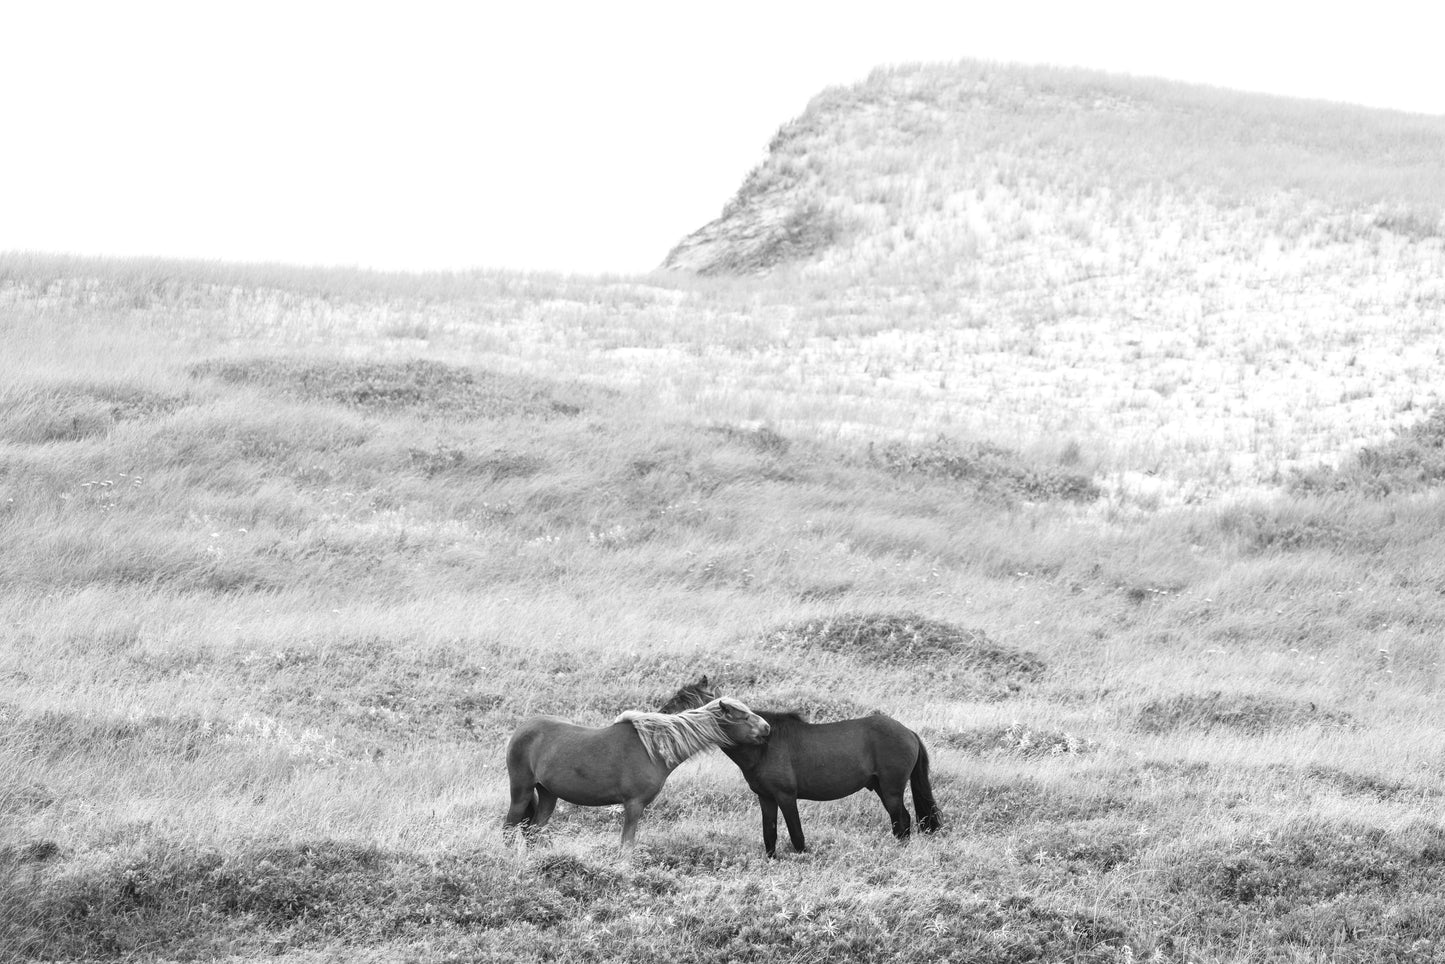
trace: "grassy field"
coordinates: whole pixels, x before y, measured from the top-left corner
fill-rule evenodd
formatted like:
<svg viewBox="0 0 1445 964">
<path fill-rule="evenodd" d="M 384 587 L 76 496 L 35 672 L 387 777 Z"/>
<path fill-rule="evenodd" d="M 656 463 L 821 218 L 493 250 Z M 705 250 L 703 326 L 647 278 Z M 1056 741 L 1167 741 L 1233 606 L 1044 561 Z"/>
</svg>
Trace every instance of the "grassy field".
<svg viewBox="0 0 1445 964">
<path fill-rule="evenodd" d="M 1353 226 L 1337 239 L 1305 229 L 1297 278 L 1243 254 L 1219 277 L 1234 311 L 1190 327 L 1168 312 L 1137 322 L 1120 306 L 1186 284 L 1179 259 L 1127 268 L 1125 282 L 1060 310 L 1047 284 L 1029 296 L 1018 263 L 1053 263 L 1039 235 L 977 246 L 976 281 L 928 280 L 923 254 L 891 280 L 856 225 L 807 263 L 749 277 L 578 278 L 493 273 L 422 275 L 0 255 L 0 959 L 836 961 L 1434 961 L 1445 955 L 1445 728 L 1440 703 L 1445 612 L 1445 420 L 1437 413 L 1442 238 L 1379 222 L 1378 200 L 1359 189 L 1305 220 Z M 802 806 L 812 853 L 763 858 L 756 804 L 733 766 L 717 753 L 684 764 L 647 815 L 632 860 L 617 857 L 618 813 L 561 806 L 545 844 L 518 851 L 499 832 L 507 798 L 502 747 L 520 717 L 543 711 L 594 724 L 657 702 L 700 672 L 759 708 L 799 707 L 820 721 L 885 710 L 927 741 L 946 833 L 897 846 L 873 795 Z M 1278 215 L 1217 194 L 1218 229 L 1285 238 Z M 1134 197 L 1103 225 L 1195 221 Z M 1165 378 L 1174 388 L 1140 396 L 1136 380 Z M 1375 245 L 1370 270 L 1343 267 Z M 1138 250 L 1164 250 L 1141 226 Z"/>
</svg>

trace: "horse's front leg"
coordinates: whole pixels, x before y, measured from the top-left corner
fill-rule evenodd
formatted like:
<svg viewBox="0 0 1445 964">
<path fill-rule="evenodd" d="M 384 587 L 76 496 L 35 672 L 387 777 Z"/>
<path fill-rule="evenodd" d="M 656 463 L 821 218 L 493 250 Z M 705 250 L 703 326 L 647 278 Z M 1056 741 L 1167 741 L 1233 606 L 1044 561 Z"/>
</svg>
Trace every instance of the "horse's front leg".
<svg viewBox="0 0 1445 964">
<path fill-rule="evenodd" d="M 806 848 L 799 813 L 797 807 L 797 799 L 793 795 L 780 798 L 777 802 L 782 811 L 787 827 L 792 845 L 796 852 L 804 852 Z"/>
<path fill-rule="evenodd" d="M 771 858 L 776 857 L 777 824 L 778 808 L 777 801 L 771 797 L 759 794 L 758 799 L 762 815 L 762 832 L 766 855 Z"/>
<path fill-rule="evenodd" d="M 632 798 L 624 801 L 623 806 L 624 823 L 621 838 L 621 848 L 624 853 L 632 849 L 640 821 L 644 812 L 646 804 L 641 798 Z"/>
</svg>

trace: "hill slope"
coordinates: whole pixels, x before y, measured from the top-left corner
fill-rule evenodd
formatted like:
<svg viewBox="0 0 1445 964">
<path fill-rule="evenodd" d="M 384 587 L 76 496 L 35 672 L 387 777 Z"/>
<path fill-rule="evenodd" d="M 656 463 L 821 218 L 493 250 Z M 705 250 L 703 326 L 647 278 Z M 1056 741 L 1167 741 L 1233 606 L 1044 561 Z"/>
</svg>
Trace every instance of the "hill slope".
<svg viewBox="0 0 1445 964">
<path fill-rule="evenodd" d="M 1054 259 L 1079 260 L 1086 273 L 1130 260 L 1131 251 L 1218 230 L 1206 213 L 1259 218 L 1257 229 L 1297 242 L 1328 240 L 1379 227 L 1415 240 L 1445 232 L 1445 184 L 1440 177 L 1445 148 L 1445 119 L 1082 71 L 967 63 L 882 69 L 857 87 L 828 89 L 774 136 L 767 159 L 750 174 L 720 218 L 687 237 L 668 256 L 663 266 L 702 273 L 748 273 L 792 262 L 852 271 L 881 266 L 918 272 L 918 280 L 947 284 L 960 260 L 967 264 L 995 246 L 1042 249 Z"/>
<path fill-rule="evenodd" d="M 665 266 L 707 274 L 786 272 L 822 289 L 834 319 L 825 334 L 853 340 L 852 352 L 892 359 L 874 394 L 948 408 L 954 429 L 1007 439 L 1074 439 L 1135 488 L 1138 472 L 1174 479 L 1163 487 L 1170 498 L 1276 480 L 1407 426 L 1439 402 L 1445 360 L 1445 120 L 1083 72 L 964 64 L 879 71 L 858 87 L 827 91 L 777 134 L 767 160 L 750 175 L 722 216 L 673 249 Z M 806 345 L 798 364 L 806 369 L 819 346 Z"/>
</svg>

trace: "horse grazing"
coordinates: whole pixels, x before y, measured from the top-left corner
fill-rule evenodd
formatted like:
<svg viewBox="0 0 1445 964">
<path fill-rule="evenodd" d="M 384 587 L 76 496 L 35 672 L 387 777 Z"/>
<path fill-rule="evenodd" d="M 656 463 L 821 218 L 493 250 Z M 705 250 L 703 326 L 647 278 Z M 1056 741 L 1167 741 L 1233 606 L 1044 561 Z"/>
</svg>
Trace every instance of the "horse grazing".
<svg viewBox="0 0 1445 964">
<path fill-rule="evenodd" d="M 520 724 L 509 741 L 506 754 L 511 796 L 504 832 L 521 823 L 525 832 L 539 830 L 549 822 L 558 798 L 583 806 L 623 805 L 624 819 L 621 841 L 624 850 L 632 846 L 643 810 L 659 793 L 671 772 L 688 758 L 709 747 L 760 743 L 768 738 L 770 726 L 737 699 L 713 697 L 675 715 L 634 711 L 624 712 L 609 726 L 595 728 L 575 725 L 556 717 L 536 716 Z"/>
<path fill-rule="evenodd" d="M 805 851 L 805 842 L 796 801 L 841 799 L 867 787 L 877 793 L 889 815 L 894 835 L 901 840 L 910 837 L 912 821 L 904 802 L 904 784 L 911 784 L 920 830 L 931 833 L 941 829 L 941 817 L 931 791 L 927 750 L 917 733 L 884 714 L 814 725 L 792 712 L 756 711 L 772 728 L 766 743 L 724 747 L 724 751 L 741 770 L 750 788 L 757 794 L 762 813 L 763 842 L 769 858 L 775 856 L 778 810 L 782 811 L 794 851 Z M 661 706 L 664 713 L 680 713 L 719 698 L 705 677 L 683 687 Z"/>
</svg>

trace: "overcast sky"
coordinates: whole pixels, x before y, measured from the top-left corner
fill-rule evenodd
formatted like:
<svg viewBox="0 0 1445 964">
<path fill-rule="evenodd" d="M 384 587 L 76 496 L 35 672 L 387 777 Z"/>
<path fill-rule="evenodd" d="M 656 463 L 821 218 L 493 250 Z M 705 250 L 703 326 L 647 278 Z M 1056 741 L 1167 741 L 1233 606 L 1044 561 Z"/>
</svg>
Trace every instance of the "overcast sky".
<svg viewBox="0 0 1445 964">
<path fill-rule="evenodd" d="M 1426 13 L 1436 4 L 1163 3 L 768 2 L 406 3 L 66 2 L 10 4 L 0 23 L 0 249 L 153 255 L 406 269 L 498 267 L 575 272 L 644 272 L 656 266 L 679 238 L 717 216 L 776 130 L 826 86 L 854 83 L 879 64 L 971 58 L 1078 66 L 1445 115 L 1445 14 Z"/>
</svg>

